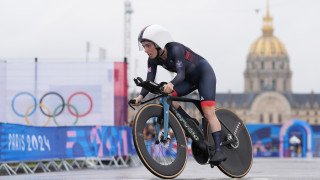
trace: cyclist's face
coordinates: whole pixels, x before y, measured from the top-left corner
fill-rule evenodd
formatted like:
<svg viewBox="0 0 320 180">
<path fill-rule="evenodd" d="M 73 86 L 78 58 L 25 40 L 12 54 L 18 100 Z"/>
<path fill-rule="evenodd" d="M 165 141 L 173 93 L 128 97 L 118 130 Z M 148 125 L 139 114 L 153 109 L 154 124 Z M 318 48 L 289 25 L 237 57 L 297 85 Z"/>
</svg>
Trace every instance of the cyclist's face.
<svg viewBox="0 0 320 180">
<path fill-rule="evenodd" d="M 152 60 L 153 59 L 157 57 L 157 53 L 158 53 L 156 48 L 155 47 L 154 43 L 146 41 L 142 42 L 142 45 L 145 51 L 149 56 Z"/>
</svg>

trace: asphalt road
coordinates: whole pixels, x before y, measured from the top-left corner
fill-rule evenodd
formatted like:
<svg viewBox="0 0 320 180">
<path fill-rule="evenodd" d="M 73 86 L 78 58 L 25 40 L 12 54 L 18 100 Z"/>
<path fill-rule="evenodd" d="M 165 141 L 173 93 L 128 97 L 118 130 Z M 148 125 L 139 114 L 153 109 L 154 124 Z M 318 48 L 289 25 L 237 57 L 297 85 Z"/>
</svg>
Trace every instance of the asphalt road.
<svg viewBox="0 0 320 180">
<path fill-rule="evenodd" d="M 297 179 L 301 180 L 312 179 L 320 179 L 320 159 L 289 159 L 267 158 L 255 158 L 250 172 L 244 177 L 241 179 L 256 180 L 275 180 L 282 179 L 288 180 Z M 121 180 L 132 180 L 155 179 L 161 179 L 151 174 L 143 165 L 138 167 L 122 168 L 84 169 L 78 170 L 45 173 L 25 174 L 21 174 L 13 176 L 0 176 L 0 179 L 13 180 L 31 179 L 42 180 L 52 180 L 61 179 L 65 180 L 74 179 L 79 179 L 83 180 L 92 179 Z M 225 175 L 216 167 L 212 169 L 209 165 L 199 165 L 191 158 L 189 158 L 185 169 L 176 179 L 203 180 L 220 179 L 232 179 Z"/>
</svg>

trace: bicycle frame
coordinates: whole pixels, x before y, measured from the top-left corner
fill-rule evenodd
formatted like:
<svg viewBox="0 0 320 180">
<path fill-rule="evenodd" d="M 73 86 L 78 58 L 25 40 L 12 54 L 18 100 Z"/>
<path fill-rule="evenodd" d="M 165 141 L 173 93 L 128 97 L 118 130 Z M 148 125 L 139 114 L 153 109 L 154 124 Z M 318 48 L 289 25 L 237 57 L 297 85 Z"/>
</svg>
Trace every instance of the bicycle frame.
<svg viewBox="0 0 320 180">
<path fill-rule="evenodd" d="M 179 121 L 185 131 L 187 131 L 190 135 L 192 140 L 197 141 L 199 141 L 203 135 L 196 132 L 189 124 L 178 112 L 174 107 L 171 101 L 188 102 L 193 103 L 197 108 L 201 114 L 203 118 L 207 121 L 202 110 L 200 101 L 198 100 L 173 96 L 169 96 L 161 95 L 156 98 L 160 97 L 160 104 L 162 104 L 164 108 L 164 117 L 163 115 L 164 121 L 164 135 L 163 140 L 167 140 L 168 132 L 169 114 L 169 110 L 175 114 L 175 115 Z M 156 126 L 156 131 L 155 140 L 158 141 L 158 136 L 160 129 L 160 123 L 158 120 Z M 219 121 L 229 132 L 229 133 L 233 135 L 231 131 L 223 122 L 219 120 Z M 222 142 L 222 145 L 226 145 L 233 141 L 225 141 L 227 142 Z M 208 144 L 206 141 L 204 143 Z"/>
<path fill-rule="evenodd" d="M 172 101 L 177 101 L 192 102 L 195 104 L 200 111 L 203 116 L 203 113 L 200 107 L 199 109 L 198 107 L 200 105 L 200 101 L 195 100 L 191 99 L 181 98 L 173 96 L 161 96 L 160 99 L 160 104 L 162 104 L 164 108 L 164 140 L 167 140 L 168 131 L 169 113 L 169 109 L 174 113 L 182 126 L 191 136 L 192 139 L 196 141 L 198 141 L 199 140 L 201 135 L 194 131 L 186 121 L 178 112 L 174 107 L 172 104 Z M 156 139 L 158 139 L 157 135 L 159 134 L 160 124 L 161 123 L 157 123 L 156 130 Z"/>
<path fill-rule="evenodd" d="M 192 139 L 197 141 L 200 139 L 198 134 L 194 131 L 186 121 L 177 111 L 172 104 L 172 100 L 180 101 L 185 100 L 176 97 L 166 96 L 161 96 L 160 99 L 160 104 L 162 104 L 164 108 L 164 136 L 163 140 L 167 140 L 168 132 L 169 114 L 169 109 L 175 114 L 183 128 L 188 131 L 191 136 Z M 155 139 L 158 140 L 158 136 L 160 128 L 160 123 L 161 122 L 157 121 L 156 128 L 156 135 Z M 202 114 L 203 114 L 201 109 L 199 109 Z M 189 100 L 191 100 L 190 98 Z"/>
</svg>

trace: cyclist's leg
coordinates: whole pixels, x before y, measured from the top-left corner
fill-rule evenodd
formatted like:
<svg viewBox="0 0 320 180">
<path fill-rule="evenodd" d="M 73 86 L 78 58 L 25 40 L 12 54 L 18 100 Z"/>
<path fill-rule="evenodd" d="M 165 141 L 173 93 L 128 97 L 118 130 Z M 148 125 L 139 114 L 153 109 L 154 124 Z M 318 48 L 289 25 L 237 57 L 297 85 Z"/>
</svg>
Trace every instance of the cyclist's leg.
<svg viewBox="0 0 320 180">
<path fill-rule="evenodd" d="M 183 82 L 179 84 L 174 87 L 174 92 L 170 95 L 177 96 L 183 96 L 188 94 L 195 90 L 196 88 L 193 84 L 187 81 L 183 81 Z M 174 101 L 173 100 L 173 105 L 181 115 L 185 118 L 195 119 L 191 117 L 183 110 L 178 102 Z"/>
<path fill-rule="evenodd" d="M 202 74 L 201 77 L 199 81 L 198 87 L 200 97 L 201 105 L 203 112 L 209 123 L 212 134 L 215 144 L 215 150 L 214 154 L 210 156 L 210 162 L 217 165 L 218 164 L 222 161 L 226 160 L 226 156 L 223 153 L 220 145 L 221 141 L 221 125 L 215 113 L 215 105 L 216 83 L 216 78 L 213 69 L 209 66 L 203 66 L 202 71 L 201 70 Z"/>
</svg>

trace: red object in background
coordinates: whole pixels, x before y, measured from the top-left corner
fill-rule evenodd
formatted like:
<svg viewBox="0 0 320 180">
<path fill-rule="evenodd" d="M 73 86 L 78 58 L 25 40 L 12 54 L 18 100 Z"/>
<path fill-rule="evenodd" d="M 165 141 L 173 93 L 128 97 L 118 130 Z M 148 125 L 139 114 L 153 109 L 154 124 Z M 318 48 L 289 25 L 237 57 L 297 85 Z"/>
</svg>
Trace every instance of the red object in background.
<svg viewBox="0 0 320 180">
<path fill-rule="evenodd" d="M 288 147 L 286 150 L 286 157 L 290 157 L 290 149 Z"/>
<path fill-rule="evenodd" d="M 127 72 L 127 63 L 123 62 L 115 62 L 114 65 L 114 125 L 117 126 L 122 126 L 127 124 L 128 114 L 128 107 L 127 103 L 128 99 L 127 95 L 128 93 Z"/>
</svg>

